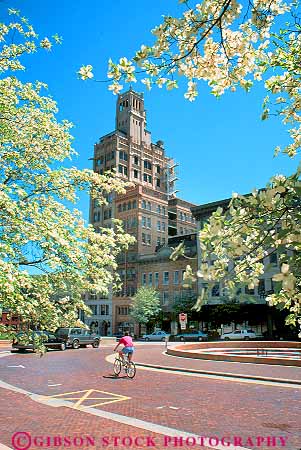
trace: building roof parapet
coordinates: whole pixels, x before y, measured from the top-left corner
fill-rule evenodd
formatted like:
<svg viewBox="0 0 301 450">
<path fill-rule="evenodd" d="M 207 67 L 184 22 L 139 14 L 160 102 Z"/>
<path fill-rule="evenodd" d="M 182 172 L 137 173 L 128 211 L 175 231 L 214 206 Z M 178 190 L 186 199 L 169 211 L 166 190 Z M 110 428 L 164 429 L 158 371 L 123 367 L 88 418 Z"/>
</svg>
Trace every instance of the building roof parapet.
<svg viewBox="0 0 301 450">
<path fill-rule="evenodd" d="M 217 210 L 219 207 L 226 208 L 228 207 L 231 200 L 231 198 L 227 198 L 229 199 L 225 199 L 209 203 L 203 205 L 195 206 L 191 208 L 191 211 L 194 217 L 198 220 L 204 217 L 205 216 L 207 216 Z"/>
<path fill-rule="evenodd" d="M 181 199 L 177 197 L 176 197 L 169 199 L 169 207 L 178 206 L 179 206 L 191 209 L 196 207 L 196 205 L 192 203 L 185 200 Z"/>
<path fill-rule="evenodd" d="M 146 262 L 152 262 L 162 260 L 169 260 L 171 254 L 173 250 L 172 248 L 167 246 L 162 246 L 164 247 L 160 247 L 156 253 L 148 254 L 142 254 L 138 256 L 137 261 L 137 262 L 141 263 Z"/>
<path fill-rule="evenodd" d="M 167 201 L 167 194 L 160 192 L 157 191 L 152 189 L 147 188 L 143 186 L 142 189 L 142 193 L 159 199 Z"/>
<path fill-rule="evenodd" d="M 98 143 L 97 141 L 96 145 L 101 143 L 106 139 L 112 138 L 114 136 L 118 136 L 123 138 L 127 137 L 127 134 L 124 132 L 120 130 L 115 130 L 107 134 L 100 137 Z"/>
</svg>

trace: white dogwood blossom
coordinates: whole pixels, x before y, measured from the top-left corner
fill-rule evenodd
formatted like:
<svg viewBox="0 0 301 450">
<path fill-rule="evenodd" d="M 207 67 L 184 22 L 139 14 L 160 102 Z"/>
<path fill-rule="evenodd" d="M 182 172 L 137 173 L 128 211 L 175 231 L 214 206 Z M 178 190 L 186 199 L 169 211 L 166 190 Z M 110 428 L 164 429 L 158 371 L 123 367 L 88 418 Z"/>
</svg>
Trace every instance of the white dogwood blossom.
<svg viewBox="0 0 301 450">
<path fill-rule="evenodd" d="M 132 242 L 133 238 L 126 234 L 118 220 L 111 227 L 97 230 L 84 222 L 81 212 L 67 204 L 76 202 L 79 191 L 86 191 L 101 205 L 107 203 L 106 196 L 112 192 L 124 193 L 126 185 L 118 178 L 111 175 L 100 175 L 91 170 L 80 170 L 75 167 L 66 168 L 62 165 L 66 157 L 69 161 L 76 152 L 72 149 L 71 123 L 66 120 L 59 122 L 56 117 L 58 109 L 55 101 L 46 95 L 46 85 L 40 82 L 24 83 L 14 76 L 14 72 L 23 68 L 21 57 L 26 53 L 32 53 L 39 47 L 50 48 L 50 40 L 46 37 L 37 44 L 37 35 L 27 21 L 16 15 L 15 22 L 0 25 L 0 127 L 0 306 L 11 313 L 20 316 L 24 324 L 38 325 L 43 329 L 53 330 L 60 326 L 69 326 L 78 323 L 78 311 L 82 310 L 89 314 L 89 310 L 81 298 L 84 291 L 92 291 L 107 294 L 109 286 L 118 284 L 116 256 Z M 88 66 L 81 74 L 88 77 L 92 67 Z M 58 42 L 59 38 L 55 37 L 53 42 Z"/>
</svg>

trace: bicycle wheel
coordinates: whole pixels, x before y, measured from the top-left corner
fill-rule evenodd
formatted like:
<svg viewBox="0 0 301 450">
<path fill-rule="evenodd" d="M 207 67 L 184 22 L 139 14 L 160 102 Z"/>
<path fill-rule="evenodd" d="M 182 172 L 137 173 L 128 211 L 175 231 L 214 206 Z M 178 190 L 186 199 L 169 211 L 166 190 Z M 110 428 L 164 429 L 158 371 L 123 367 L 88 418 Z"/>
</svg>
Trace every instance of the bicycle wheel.
<svg viewBox="0 0 301 450">
<path fill-rule="evenodd" d="M 126 370 L 127 377 L 133 379 L 135 376 L 136 372 L 136 368 L 134 363 L 133 362 L 129 362 L 131 363 L 128 363 Z"/>
<path fill-rule="evenodd" d="M 115 375 L 119 375 L 121 371 L 122 367 L 122 364 L 120 360 L 119 359 L 115 359 L 113 369 Z"/>
</svg>

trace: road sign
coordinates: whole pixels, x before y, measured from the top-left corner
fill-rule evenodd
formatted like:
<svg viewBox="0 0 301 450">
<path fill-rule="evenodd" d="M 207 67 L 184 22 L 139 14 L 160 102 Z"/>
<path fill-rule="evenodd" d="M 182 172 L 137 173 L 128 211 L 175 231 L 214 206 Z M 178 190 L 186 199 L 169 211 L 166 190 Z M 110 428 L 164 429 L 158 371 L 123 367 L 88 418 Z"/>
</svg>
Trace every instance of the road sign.
<svg viewBox="0 0 301 450">
<path fill-rule="evenodd" d="M 179 318 L 180 326 L 181 330 L 185 330 L 186 329 L 187 321 L 187 314 L 183 313 L 181 313 L 179 314 Z"/>
</svg>

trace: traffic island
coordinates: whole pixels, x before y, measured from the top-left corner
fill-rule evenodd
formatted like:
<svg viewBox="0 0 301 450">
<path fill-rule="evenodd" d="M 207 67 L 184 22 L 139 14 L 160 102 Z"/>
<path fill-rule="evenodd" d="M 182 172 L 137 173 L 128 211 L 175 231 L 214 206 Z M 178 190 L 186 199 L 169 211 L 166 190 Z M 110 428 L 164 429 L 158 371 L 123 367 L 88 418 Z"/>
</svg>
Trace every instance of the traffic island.
<svg viewBox="0 0 301 450">
<path fill-rule="evenodd" d="M 234 342 L 223 342 L 188 344 L 183 344 L 167 349 L 167 354 L 173 356 L 197 359 L 210 360 L 216 361 L 239 362 L 262 364 L 280 365 L 301 367 L 301 342 L 273 341 L 238 341 Z"/>
</svg>

